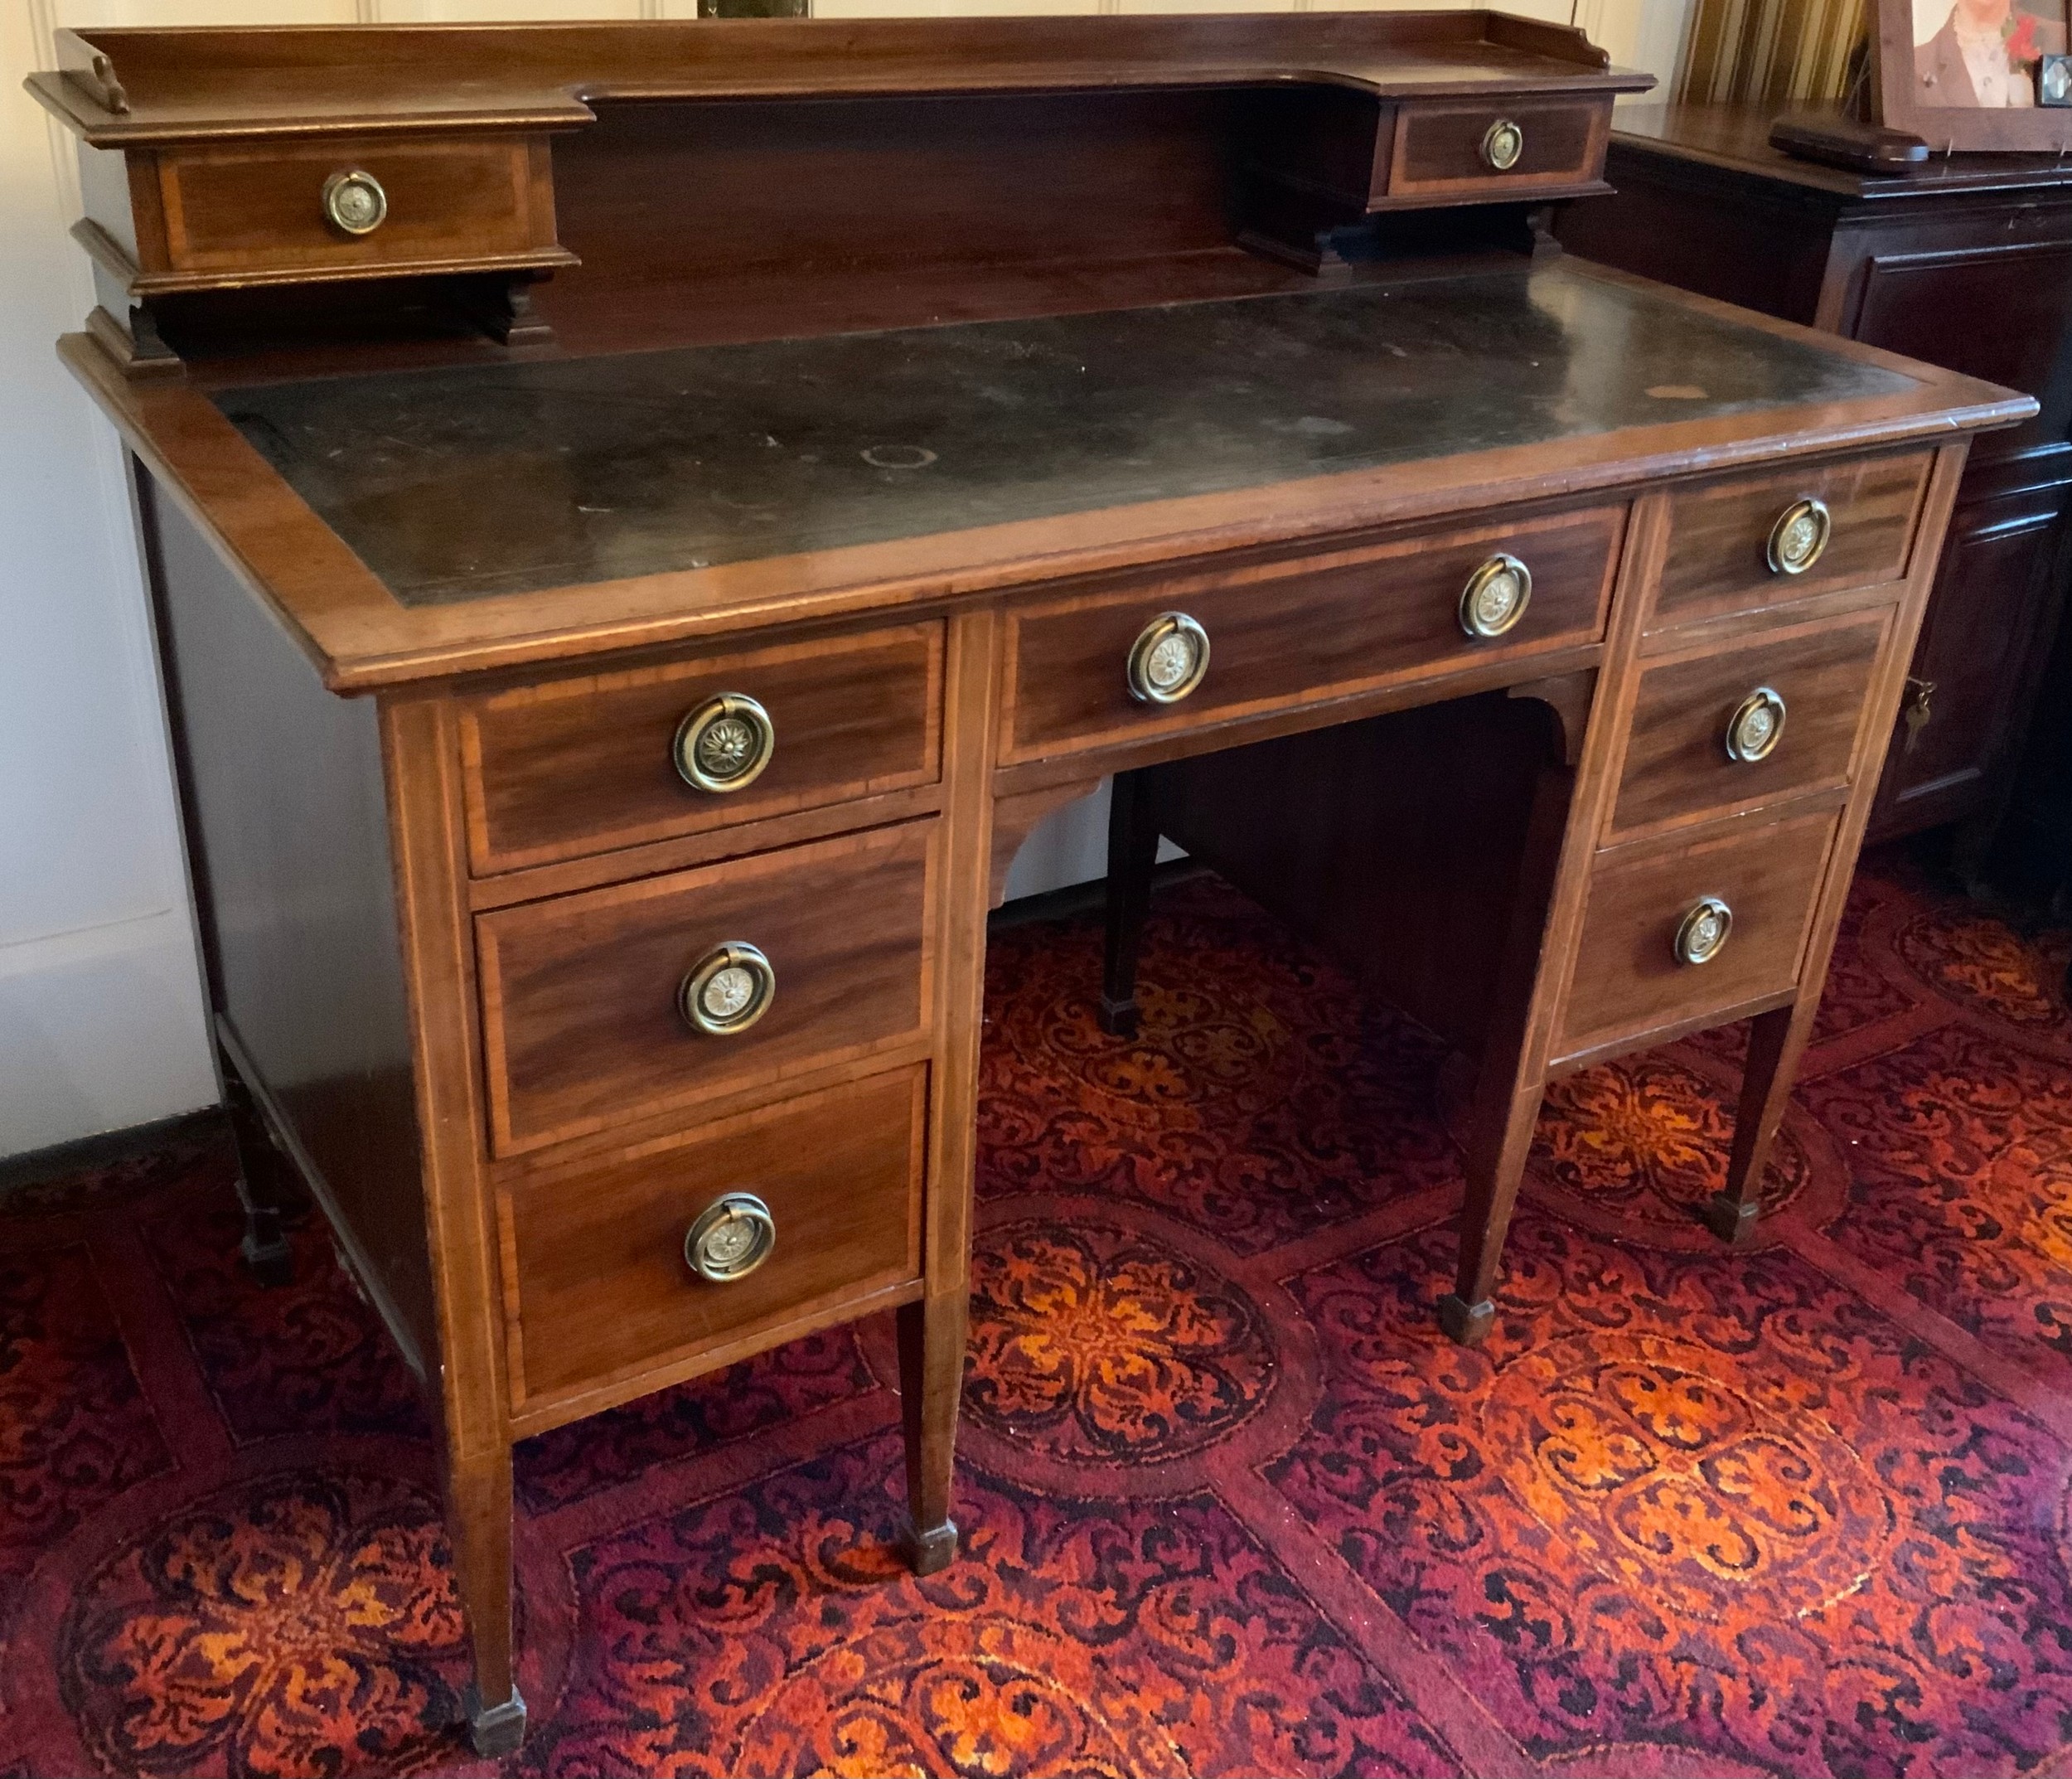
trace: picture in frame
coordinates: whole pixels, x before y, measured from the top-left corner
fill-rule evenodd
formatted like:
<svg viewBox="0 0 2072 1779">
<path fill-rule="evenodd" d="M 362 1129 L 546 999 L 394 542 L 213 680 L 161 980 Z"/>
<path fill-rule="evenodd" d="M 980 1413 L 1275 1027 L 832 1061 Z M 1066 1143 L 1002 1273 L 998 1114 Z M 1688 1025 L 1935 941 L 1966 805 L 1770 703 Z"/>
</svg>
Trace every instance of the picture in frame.
<svg viewBox="0 0 2072 1779">
<path fill-rule="evenodd" d="M 2068 42 L 2068 0 L 1875 0 L 1875 25 L 1871 35 L 1874 82 L 1881 122 L 1887 129 L 1912 132 L 1934 152 L 2012 151 L 2062 153 L 2072 148 L 2072 42 Z"/>
</svg>

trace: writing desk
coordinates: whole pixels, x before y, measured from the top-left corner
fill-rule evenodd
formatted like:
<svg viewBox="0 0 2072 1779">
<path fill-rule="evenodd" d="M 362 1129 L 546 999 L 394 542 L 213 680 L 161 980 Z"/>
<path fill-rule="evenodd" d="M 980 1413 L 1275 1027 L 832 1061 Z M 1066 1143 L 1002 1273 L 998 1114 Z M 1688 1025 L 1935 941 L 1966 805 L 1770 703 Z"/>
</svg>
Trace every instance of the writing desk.
<svg viewBox="0 0 2072 1779">
<path fill-rule="evenodd" d="M 42 96 L 128 170 L 133 252 L 113 309 L 61 349 L 133 451 L 215 1016 L 240 1137 L 254 1263 L 278 1260 L 276 1152 L 298 1168 L 439 1412 L 459 1579 L 476 1638 L 477 1746 L 507 1748 L 522 1730 L 509 1613 L 511 1443 L 837 1321 L 896 1309 L 916 1565 L 950 1560 L 985 920 L 1016 847 L 1043 814 L 1119 772 L 1107 1012 L 1126 1025 L 1145 871 L 1161 831 L 1213 862 L 1479 1059 L 1453 1337 L 1487 1332 L 1504 1231 L 1544 1083 L 1556 1071 L 1730 1019 L 1755 1021 L 1721 1233 L 1742 1233 L 1815 1002 L 1968 437 L 2031 411 L 2026 397 L 1562 259 L 1527 205 L 1593 188 L 1611 92 L 1633 86 L 1575 36 L 1484 14 L 958 23 L 962 71 L 921 56 L 934 27 L 638 27 L 466 32 L 103 33 L 70 41 Z M 576 270 L 541 293 L 422 264 L 448 185 L 427 177 L 409 258 L 354 261 L 352 238 L 254 234 L 244 279 L 178 259 L 165 198 L 203 205 L 215 179 L 370 178 L 404 221 L 412 167 L 369 131 L 447 133 L 466 130 L 595 127 L 547 163 Z M 766 174 L 790 153 L 936 181 L 874 263 L 854 207 L 907 202 L 909 187 L 861 177 L 783 239 L 793 272 L 728 256 L 806 200 Z M 1054 206 L 1035 187 L 1003 246 L 995 184 L 1034 155 L 1063 168 Z M 297 138 L 254 173 L 240 130 Z M 690 139 L 702 180 L 652 177 Z M 819 82 L 840 104 L 769 106 Z M 1105 229 L 1129 250 L 1069 259 Z"/>
</svg>

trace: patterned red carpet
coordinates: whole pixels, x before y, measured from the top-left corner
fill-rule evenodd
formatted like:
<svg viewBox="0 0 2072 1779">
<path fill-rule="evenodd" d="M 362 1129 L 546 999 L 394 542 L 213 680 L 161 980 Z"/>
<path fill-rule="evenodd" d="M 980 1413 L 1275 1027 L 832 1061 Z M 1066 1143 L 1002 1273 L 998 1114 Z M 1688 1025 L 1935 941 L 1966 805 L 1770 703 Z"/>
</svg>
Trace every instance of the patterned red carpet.
<svg viewBox="0 0 2072 1779">
<path fill-rule="evenodd" d="M 1493 1339 L 1465 1354 L 1435 1333 L 1459 1189 L 1459 1066 L 1213 881 L 1169 890 L 1152 928 L 1144 1038 L 1109 1040 L 1093 1022 L 1098 937 L 1091 921 L 1010 928 L 995 941 L 975 1302 L 961 1478 L 964 1559 L 920 1583 L 888 1552 L 899 1492 L 888 1330 L 828 1336 L 520 1448 L 519 1556 L 530 1774 L 893 1774 L 2072 1775 L 2072 1020 L 2056 988 L 2065 948 L 2036 948 L 1886 863 L 1860 883 L 1815 1049 L 1769 1185 L 1777 1215 L 1755 1252 L 1723 1253 L 1689 1216 L 1722 1170 L 1734 1041 L 1700 1040 L 1571 1080 L 1550 1101 Z M 423 1421 L 410 1384 L 309 1224 L 292 1286 L 267 1293 L 242 1274 L 225 1149 L 206 1127 L 145 1159 L 0 1200 L 0 1775 L 419 1772 L 468 1767 L 455 1727 L 464 1666 Z"/>
</svg>

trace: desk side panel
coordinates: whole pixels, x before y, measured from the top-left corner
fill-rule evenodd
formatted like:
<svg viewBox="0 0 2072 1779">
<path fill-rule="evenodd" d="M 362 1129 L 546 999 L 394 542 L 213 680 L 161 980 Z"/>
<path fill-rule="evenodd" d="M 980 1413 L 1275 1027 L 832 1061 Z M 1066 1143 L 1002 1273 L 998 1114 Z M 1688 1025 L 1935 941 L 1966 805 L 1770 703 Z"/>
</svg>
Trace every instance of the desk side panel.
<svg viewBox="0 0 2072 1779">
<path fill-rule="evenodd" d="M 332 1219 L 346 1255 L 414 1364 L 433 1349 L 433 1309 L 402 959 L 398 937 L 377 713 L 371 700 L 345 700 L 327 693 L 294 642 L 231 574 L 190 519 L 139 469 L 138 498 L 180 775 L 183 812 L 213 1008 L 241 1070 Z"/>
</svg>

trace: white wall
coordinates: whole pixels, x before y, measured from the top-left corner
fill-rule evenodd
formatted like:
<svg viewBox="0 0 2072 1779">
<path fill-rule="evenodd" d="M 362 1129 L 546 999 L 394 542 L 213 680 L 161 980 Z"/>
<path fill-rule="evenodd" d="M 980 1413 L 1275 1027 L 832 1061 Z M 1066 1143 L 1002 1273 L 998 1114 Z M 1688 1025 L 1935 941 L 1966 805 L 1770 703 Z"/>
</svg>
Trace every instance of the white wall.
<svg viewBox="0 0 2072 1779">
<path fill-rule="evenodd" d="M 0 0 L 0 1156 L 189 1110 L 215 1098 L 150 636 L 116 438 L 55 360 L 54 339 L 80 326 L 92 302 L 85 260 L 65 233 L 78 211 L 72 144 L 20 88 L 25 74 L 50 62 L 51 32 L 59 25 L 371 22 L 450 19 L 695 17 L 696 0 Z M 1513 10 L 1581 23 L 1620 61 L 1668 75 L 1692 0 L 1510 0 Z M 1053 818 L 1025 849 L 1009 884 L 1020 894 L 1099 875 L 1106 804 L 1097 797 Z M 818 0 L 821 14 L 1208 10 L 1219 0 Z M 1307 0 L 1251 0 L 1255 10 L 1310 9 Z M 1392 7 L 1416 0 L 1349 0 Z"/>
<path fill-rule="evenodd" d="M 70 143 L 59 143 L 18 83 L 49 55 L 50 8 L 32 0 L 0 9 L 0 1154 L 193 1108 L 214 1098 L 152 662 L 119 453 L 52 353 L 56 334 L 77 327 L 93 301 L 82 256 L 64 233 L 77 209 Z"/>
</svg>

